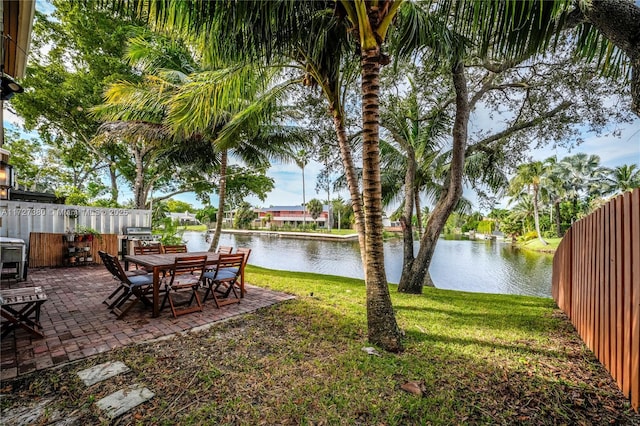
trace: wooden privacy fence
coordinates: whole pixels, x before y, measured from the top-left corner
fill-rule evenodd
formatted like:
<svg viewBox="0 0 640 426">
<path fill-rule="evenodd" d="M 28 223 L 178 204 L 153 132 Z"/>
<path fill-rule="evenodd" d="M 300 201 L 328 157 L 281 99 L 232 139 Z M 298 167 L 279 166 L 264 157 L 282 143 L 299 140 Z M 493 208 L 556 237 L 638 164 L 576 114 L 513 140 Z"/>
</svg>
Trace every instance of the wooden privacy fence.
<svg viewBox="0 0 640 426">
<path fill-rule="evenodd" d="M 582 339 L 611 374 L 626 397 L 630 398 L 633 408 L 637 411 L 640 406 L 640 189 L 635 189 L 610 201 L 595 212 L 574 224 L 564 237 L 554 256 L 552 287 L 552 295 L 558 305 L 569 317 Z"/>
<path fill-rule="evenodd" d="M 68 253 L 67 252 L 68 243 L 64 239 L 65 234 L 57 233 L 43 233 L 31 232 L 29 239 L 29 267 L 45 267 L 66 266 L 65 257 Z M 90 242 L 84 243 L 90 246 L 90 252 L 93 258 L 92 263 L 102 263 L 97 251 L 100 250 L 114 254 L 118 254 L 118 237 L 114 234 L 102 234 L 101 239 L 95 238 Z"/>
</svg>

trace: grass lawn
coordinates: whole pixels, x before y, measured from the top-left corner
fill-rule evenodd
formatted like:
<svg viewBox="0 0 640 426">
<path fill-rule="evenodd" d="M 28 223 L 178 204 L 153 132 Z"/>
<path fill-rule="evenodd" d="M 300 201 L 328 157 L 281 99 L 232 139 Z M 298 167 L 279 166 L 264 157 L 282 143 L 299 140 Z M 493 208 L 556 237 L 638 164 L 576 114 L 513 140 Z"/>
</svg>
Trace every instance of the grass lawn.
<svg viewBox="0 0 640 426">
<path fill-rule="evenodd" d="M 549 244 L 545 246 L 542 244 L 538 238 L 535 238 L 525 242 L 518 242 L 518 247 L 528 250 L 537 251 L 548 252 L 552 253 L 555 252 L 563 238 L 546 238 L 545 241 Z"/>
<path fill-rule="evenodd" d="M 181 334 L 173 339 L 115 350 L 60 369 L 37 373 L 3 385 L 2 409 L 46 397 L 55 398 L 55 407 L 66 416 L 78 416 L 86 424 L 106 424 L 92 402 L 132 382 L 145 385 L 156 393 L 154 398 L 118 420 L 118 424 L 200 424 L 292 425 L 305 424 L 383 425 L 462 424 L 596 425 L 605 424 L 640 424 L 640 416 L 634 413 L 605 370 L 582 344 L 570 323 L 550 299 L 469 293 L 429 289 L 421 296 L 398 294 L 390 287 L 399 325 L 404 330 L 406 350 L 400 354 L 369 355 L 361 349 L 369 345 L 366 338 L 365 289 L 361 280 L 312 274 L 275 271 L 248 266 L 247 279 L 250 283 L 295 294 L 298 298 L 212 327 L 205 331 Z M 115 380 L 85 388 L 75 376 L 76 371 L 109 359 L 125 361 L 134 371 Z M 421 395 L 405 392 L 401 387 L 411 382 Z"/>
<path fill-rule="evenodd" d="M 205 224 L 202 224 L 198 225 L 190 225 L 182 226 L 178 229 L 182 230 L 183 229 L 189 231 L 197 231 L 202 232 L 207 231 L 207 225 Z"/>
</svg>

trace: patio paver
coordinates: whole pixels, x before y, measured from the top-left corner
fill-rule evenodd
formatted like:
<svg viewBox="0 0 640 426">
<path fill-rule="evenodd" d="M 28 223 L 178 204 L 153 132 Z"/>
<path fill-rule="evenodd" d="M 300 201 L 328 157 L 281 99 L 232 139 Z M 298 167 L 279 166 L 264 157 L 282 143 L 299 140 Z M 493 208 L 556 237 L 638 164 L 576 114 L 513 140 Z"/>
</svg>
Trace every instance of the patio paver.
<svg viewBox="0 0 640 426">
<path fill-rule="evenodd" d="M 210 300 L 205 303 L 203 312 L 198 312 L 173 318 L 169 309 L 162 311 L 159 318 L 152 318 L 150 310 L 140 303 L 133 307 L 123 319 L 117 320 L 102 302 L 111 292 L 117 284 L 102 265 L 81 267 L 36 269 L 30 269 L 27 282 L 19 282 L 3 280 L 0 284 L 2 289 L 30 286 L 43 286 L 49 300 L 42 305 L 41 320 L 45 337 L 38 338 L 20 328 L 2 339 L 0 353 L 0 380 L 11 379 L 23 374 L 64 364 L 117 348 L 160 338 L 194 329 L 201 329 L 216 322 L 247 313 L 290 299 L 294 296 L 257 287 L 247 284 L 247 294 L 240 304 L 229 305 L 218 309 Z"/>
</svg>

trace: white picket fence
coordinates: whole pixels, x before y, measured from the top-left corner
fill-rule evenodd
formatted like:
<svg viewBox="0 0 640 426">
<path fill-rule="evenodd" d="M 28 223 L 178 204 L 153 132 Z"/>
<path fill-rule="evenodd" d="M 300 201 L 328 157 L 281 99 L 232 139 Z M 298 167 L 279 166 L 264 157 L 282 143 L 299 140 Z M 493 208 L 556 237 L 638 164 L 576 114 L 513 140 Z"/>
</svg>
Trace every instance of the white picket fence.
<svg viewBox="0 0 640 426">
<path fill-rule="evenodd" d="M 122 234 L 123 227 L 151 227 L 151 210 L 109 208 L 99 208 L 95 207 L 40 203 L 20 201 L 0 201 L 0 236 L 6 237 L 19 238 L 28 243 L 30 232 L 57 233 L 64 233 L 68 230 L 72 231 L 80 225 L 92 228 L 103 234 Z"/>
</svg>

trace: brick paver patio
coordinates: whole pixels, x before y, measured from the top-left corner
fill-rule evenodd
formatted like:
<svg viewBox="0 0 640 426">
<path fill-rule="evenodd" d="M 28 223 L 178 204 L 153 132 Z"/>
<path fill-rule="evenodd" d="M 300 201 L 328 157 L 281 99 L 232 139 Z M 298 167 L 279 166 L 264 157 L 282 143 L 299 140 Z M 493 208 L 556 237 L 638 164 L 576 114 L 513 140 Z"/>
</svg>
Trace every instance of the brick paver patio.
<svg viewBox="0 0 640 426">
<path fill-rule="evenodd" d="M 28 280 L 21 282 L 2 280 L 1 289 L 31 286 L 42 286 L 45 290 L 49 299 L 42 305 L 41 320 L 45 335 L 44 339 L 34 336 L 23 329 L 17 329 L 2 339 L 0 358 L 1 370 L 0 379 L 5 380 L 30 372 L 48 368 L 87 357 L 116 348 L 146 341 L 203 326 L 294 298 L 290 295 L 247 285 L 247 293 L 240 304 L 226 305 L 218 310 L 210 299 L 205 303 L 203 312 L 190 313 L 174 319 L 169 308 L 165 308 L 158 318 L 152 318 L 150 310 L 141 303 L 136 304 L 122 320 L 117 320 L 102 302 L 115 287 L 116 283 L 102 265 L 70 268 L 29 269 Z"/>
</svg>

